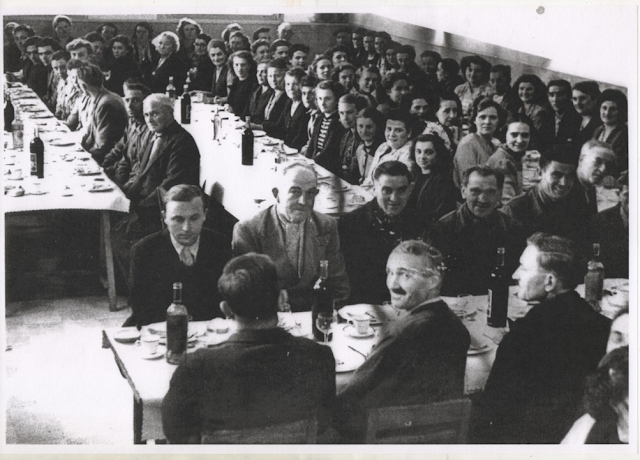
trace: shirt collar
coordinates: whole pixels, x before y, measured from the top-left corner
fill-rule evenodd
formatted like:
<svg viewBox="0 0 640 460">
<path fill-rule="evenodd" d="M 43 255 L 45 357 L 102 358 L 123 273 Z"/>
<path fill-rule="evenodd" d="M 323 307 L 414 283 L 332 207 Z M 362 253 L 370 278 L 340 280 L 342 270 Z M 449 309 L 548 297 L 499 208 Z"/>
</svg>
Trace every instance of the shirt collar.
<svg viewBox="0 0 640 460">
<path fill-rule="evenodd" d="M 188 247 L 188 249 L 191 253 L 195 261 L 197 258 L 198 251 L 199 249 L 200 238 L 198 235 L 198 238 L 194 244 L 192 246 Z M 169 234 L 170 236 L 171 242 L 174 248 L 179 256 L 181 255 L 182 251 L 185 247 L 176 240 L 174 239 L 173 235 Z"/>
</svg>

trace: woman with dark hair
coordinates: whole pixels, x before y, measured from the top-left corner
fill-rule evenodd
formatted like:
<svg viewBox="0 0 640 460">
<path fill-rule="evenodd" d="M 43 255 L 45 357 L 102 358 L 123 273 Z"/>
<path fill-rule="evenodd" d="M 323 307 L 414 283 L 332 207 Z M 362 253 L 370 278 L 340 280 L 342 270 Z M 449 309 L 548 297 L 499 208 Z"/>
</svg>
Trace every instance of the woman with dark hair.
<svg viewBox="0 0 640 460">
<path fill-rule="evenodd" d="M 332 76 L 332 80 L 336 82 L 341 84 L 346 89 L 347 93 L 357 94 L 359 89 L 356 80 L 356 67 L 348 63 L 346 63 L 338 66 L 333 69 Z"/>
<path fill-rule="evenodd" d="M 404 96 L 409 93 L 409 87 L 407 75 L 401 72 L 395 72 L 391 73 L 388 73 L 382 80 L 380 87 L 377 91 L 378 99 L 380 103 L 377 108 L 384 116 L 390 109 L 399 109 L 399 108 Z"/>
<path fill-rule="evenodd" d="M 386 121 L 383 115 L 376 109 L 370 107 L 364 109 L 359 112 L 356 120 L 356 130 L 359 137 L 362 141 L 358 146 L 355 153 L 358 163 L 361 180 L 361 182 L 372 175 L 372 171 L 371 167 L 375 153 L 378 148 L 385 140 L 384 130 Z"/>
<path fill-rule="evenodd" d="M 420 170 L 415 177 L 413 189 L 407 206 L 413 208 L 421 221 L 424 229 L 428 229 L 432 224 L 446 214 L 456 209 L 456 202 L 460 200 L 460 194 L 452 180 L 452 166 L 451 157 L 442 140 L 439 136 L 431 134 L 422 134 L 416 138 L 412 151 L 413 159 Z"/>
<path fill-rule="evenodd" d="M 456 87 L 465 83 L 463 78 L 459 75 L 460 70 L 460 66 L 456 60 L 451 58 L 445 58 L 440 61 L 437 66 L 436 76 L 438 81 L 437 89 L 441 92 L 448 93 L 453 93 Z"/>
<path fill-rule="evenodd" d="M 524 74 L 517 79 L 512 88 L 513 99 L 520 102 L 520 107 L 518 113 L 526 115 L 532 121 L 535 128 L 533 147 L 542 150 L 551 145 L 555 137 L 555 124 L 554 116 L 548 106 L 547 89 L 543 82 L 536 75 L 530 74 Z"/>
<path fill-rule="evenodd" d="M 109 42 L 118 35 L 118 29 L 116 25 L 112 23 L 108 22 L 106 23 L 102 23 L 96 30 L 97 33 L 101 34 L 107 43 Z"/>
<path fill-rule="evenodd" d="M 321 81 L 330 79 L 332 74 L 333 68 L 333 64 L 330 58 L 325 55 L 317 55 L 310 65 L 308 70 L 308 74 L 317 77 Z"/>
<path fill-rule="evenodd" d="M 154 93 L 164 93 L 169 83 L 170 77 L 173 77 L 173 83 L 176 89 L 176 95 L 182 94 L 184 83 L 186 79 L 188 68 L 184 62 L 179 56 L 180 44 L 177 35 L 172 32 L 164 31 L 154 38 L 152 42 L 156 48 L 160 56 L 156 66 L 151 76 L 149 86 Z"/>
<path fill-rule="evenodd" d="M 228 87 L 232 82 L 227 63 L 228 58 L 226 44 L 221 40 L 213 39 L 208 42 L 207 46 L 208 64 L 203 59 L 197 69 L 196 76 L 192 82 L 191 89 L 204 94 L 205 102 L 212 102 L 216 97 L 218 102 L 224 104 L 228 93 Z"/>
<path fill-rule="evenodd" d="M 601 93 L 597 82 L 593 81 L 583 81 L 575 84 L 572 89 L 572 99 L 573 105 L 577 113 L 582 116 L 581 123 L 575 129 L 572 140 L 579 146 L 583 145 L 587 141 L 592 138 L 595 131 L 602 123 L 598 113 L 597 101 Z"/>
<path fill-rule="evenodd" d="M 463 118 L 468 119 L 472 122 L 472 114 L 474 101 L 480 96 L 491 97 L 493 93 L 489 81 L 491 65 L 486 59 L 476 55 L 463 57 L 460 66 L 466 82 L 458 86 L 454 89 L 454 93 L 459 97 L 462 105 L 463 113 L 461 114 Z"/>
<path fill-rule="evenodd" d="M 518 113 L 514 116 L 513 120 L 507 124 L 506 129 L 505 142 L 501 144 L 488 160 L 486 164 L 503 173 L 505 178 L 503 187 L 502 200 L 503 205 L 507 204 L 511 199 L 523 192 L 522 187 L 523 182 L 522 171 L 522 160 L 525 155 L 530 143 L 531 135 L 535 129 L 531 120 L 526 115 Z"/>
<path fill-rule="evenodd" d="M 435 111 L 436 122 L 428 121 L 423 131 L 423 134 L 437 134 L 443 141 L 452 158 L 454 154 L 461 137 L 460 122 L 460 118 L 462 111 L 461 103 L 458 97 L 453 93 L 437 93 L 438 105 Z"/>
<path fill-rule="evenodd" d="M 485 164 L 501 143 L 493 135 L 505 121 L 507 114 L 498 103 L 488 97 L 484 98 L 480 97 L 473 103 L 473 115 L 472 119 L 474 123 L 471 133 L 462 138 L 456 150 L 454 158 L 454 171 L 453 180 L 457 187 L 461 187 L 463 171 L 473 166 Z"/>
<path fill-rule="evenodd" d="M 248 37 L 241 31 L 235 31 L 230 34 L 228 43 L 228 47 L 229 53 L 233 53 L 237 51 L 251 51 L 251 43 Z"/>
<path fill-rule="evenodd" d="M 133 48 L 128 38 L 123 35 L 118 35 L 111 40 L 106 51 L 106 62 L 107 68 L 110 72 L 110 77 L 105 83 L 105 88 L 122 96 L 124 95 L 123 86 L 124 82 L 131 78 L 140 78 L 140 73 L 133 56 Z"/>
<path fill-rule="evenodd" d="M 153 29 L 150 23 L 146 22 L 139 22 L 134 26 L 134 30 L 132 36 L 131 43 L 133 47 L 133 56 L 139 68 L 143 81 L 147 82 L 150 81 L 152 72 L 160 57 L 151 41 L 153 37 Z"/>
<path fill-rule="evenodd" d="M 626 96 L 621 91 L 613 89 L 605 89 L 598 99 L 596 107 L 599 110 L 600 118 L 603 124 L 597 128 L 594 132 L 593 138 L 599 140 L 606 142 L 611 145 L 617 157 L 617 171 L 624 171 L 628 169 L 628 136 L 627 117 L 628 105 Z"/>
<path fill-rule="evenodd" d="M 588 378 L 584 398 L 586 413 L 576 421 L 560 444 L 629 444 L 629 347 L 625 346 L 612 350 L 601 361 L 595 374 Z"/>
<path fill-rule="evenodd" d="M 194 51 L 191 60 L 187 63 L 190 67 L 190 77 L 192 81 L 196 78 L 199 66 L 202 65 L 205 72 L 210 73 L 213 69 L 213 65 L 207 54 L 207 46 L 211 39 L 209 35 L 202 33 L 197 35 L 193 45 Z"/>
<path fill-rule="evenodd" d="M 189 18 L 185 17 L 180 19 L 176 28 L 176 33 L 179 39 L 179 56 L 190 68 L 194 52 L 194 46 L 197 35 L 202 34 L 202 28 L 197 22 Z"/>
<path fill-rule="evenodd" d="M 235 78 L 232 84 L 229 88 L 227 102 L 231 107 L 233 113 L 242 119 L 248 114 L 248 104 L 252 93 L 258 84 L 256 74 L 256 64 L 250 52 L 242 50 L 233 53 L 229 58 L 228 62 L 229 72 L 233 74 Z"/>
</svg>

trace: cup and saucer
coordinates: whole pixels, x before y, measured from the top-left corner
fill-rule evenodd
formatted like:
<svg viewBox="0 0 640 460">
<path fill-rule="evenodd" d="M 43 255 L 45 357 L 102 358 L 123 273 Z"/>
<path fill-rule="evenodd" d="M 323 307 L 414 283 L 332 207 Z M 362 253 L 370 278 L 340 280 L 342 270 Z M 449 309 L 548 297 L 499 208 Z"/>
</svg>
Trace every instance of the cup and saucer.
<svg viewBox="0 0 640 460">
<path fill-rule="evenodd" d="M 375 334 L 375 330 L 371 327 L 370 323 L 371 317 L 367 315 L 361 314 L 363 315 L 351 315 L 351 319 L 348 320 L 348 324 L 345 328 L 345 333 L 351 337 L 356 338 L 367 338 L 371 337 Z"/>
<path fill-rule="evenodd" d="M 160 345 L 160 336 L 153 334 L 146 334 L 141 337 L 138 343 L 139 345 L 139 354 L 142 359 L 149 360 L 154 360 L 159 358 L 165 355 L 166 351 L 166 347 Z"/>
</svg>

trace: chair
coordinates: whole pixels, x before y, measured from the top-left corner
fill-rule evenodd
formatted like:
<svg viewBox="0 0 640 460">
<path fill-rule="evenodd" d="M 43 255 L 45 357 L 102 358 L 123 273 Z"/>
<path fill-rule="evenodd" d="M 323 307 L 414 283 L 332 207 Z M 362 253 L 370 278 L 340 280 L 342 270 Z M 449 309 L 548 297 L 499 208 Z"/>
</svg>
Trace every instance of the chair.
<svg viewBox="0 0 640 460">
<path fill-rule="evenodd" d="M 203 432 L 201 436 L 201 444 L 315 444 L 317 435 L 317 420 L 315 416 L 310 418 L 281 424 L 234 430 L 219 430 L 211 432 Z"/>
<path fill-rule="evenodd" d="M 376 408 L 368 411 L 365 443 L 372 444 L 457 444 L 466 443 L 468 431 L 471 407 L 471 401 L 467 399 L 457 399 L 423 405 L 400 406 Z"/>
</svg>

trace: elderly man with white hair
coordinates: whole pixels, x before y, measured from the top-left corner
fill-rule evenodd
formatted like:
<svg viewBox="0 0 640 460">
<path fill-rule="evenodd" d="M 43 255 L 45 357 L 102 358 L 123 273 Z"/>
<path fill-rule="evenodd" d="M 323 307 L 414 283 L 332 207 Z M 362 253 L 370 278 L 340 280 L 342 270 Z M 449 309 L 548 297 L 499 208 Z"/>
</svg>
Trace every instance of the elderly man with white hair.
<svg viewBox="0 0 640 460">
<path fill-rule="evenodd" d="M 253 252 L 265 254 L 272 258 L 277 267 L 279 288 L 287 291 L 289 302 L 293 311 L 310 311 L 313 303 L 313 285 L 319 275 L 319 264 L 321 260 L 328 260 L 329 274 L 328 280 L 334 299 L 347 299 L 350 290 L 343 257 L 341 253 L 336 219 L 313 210 L 315 198 L 318 193 L 317 175 L 312 167 L 304 163 L 297 162 L 288 165 L 282 169 L 278 182 L 272 190 L 277 203 L 248 220 L 237 223 L 234 229 L 232 247 L 235 256 Z"/>
<path fill-rule="evenodd" d="M 570 199 L 579 207 L 583 209 L 588 209 L 589 215 L 594 215 L 598 212 L 596 194 L 596 186 L 602 184 L 605 178 L 614 168 L 616 164 L 616 156 L 611 146 L 604 142 L 594 139 L 584 143 L 580 151 L 579 163 L 576 170 L 577 180 L 570 194 Z"/>
<path fill-rule="evenodd" d="M 143 115 L 148 128 L 153 134 L 145 150 L 140 153 L 138 168 L 132 172 L 125 192 L 131 203 L 129 216 L 118 224 L 114 230 L 114 252 L 125 277 L 129 275 L 129 252 L 132 245 L 142 237 L 161 230 L 161 217 L 157 191 L 166 191 L 178 184 L 199 185 L 200 155 L 198 148 L 192 136 L 174 119 L 173 102 L 169 97 L 163 94 L 152 94 L 143 101 Z"/>
</svg>

